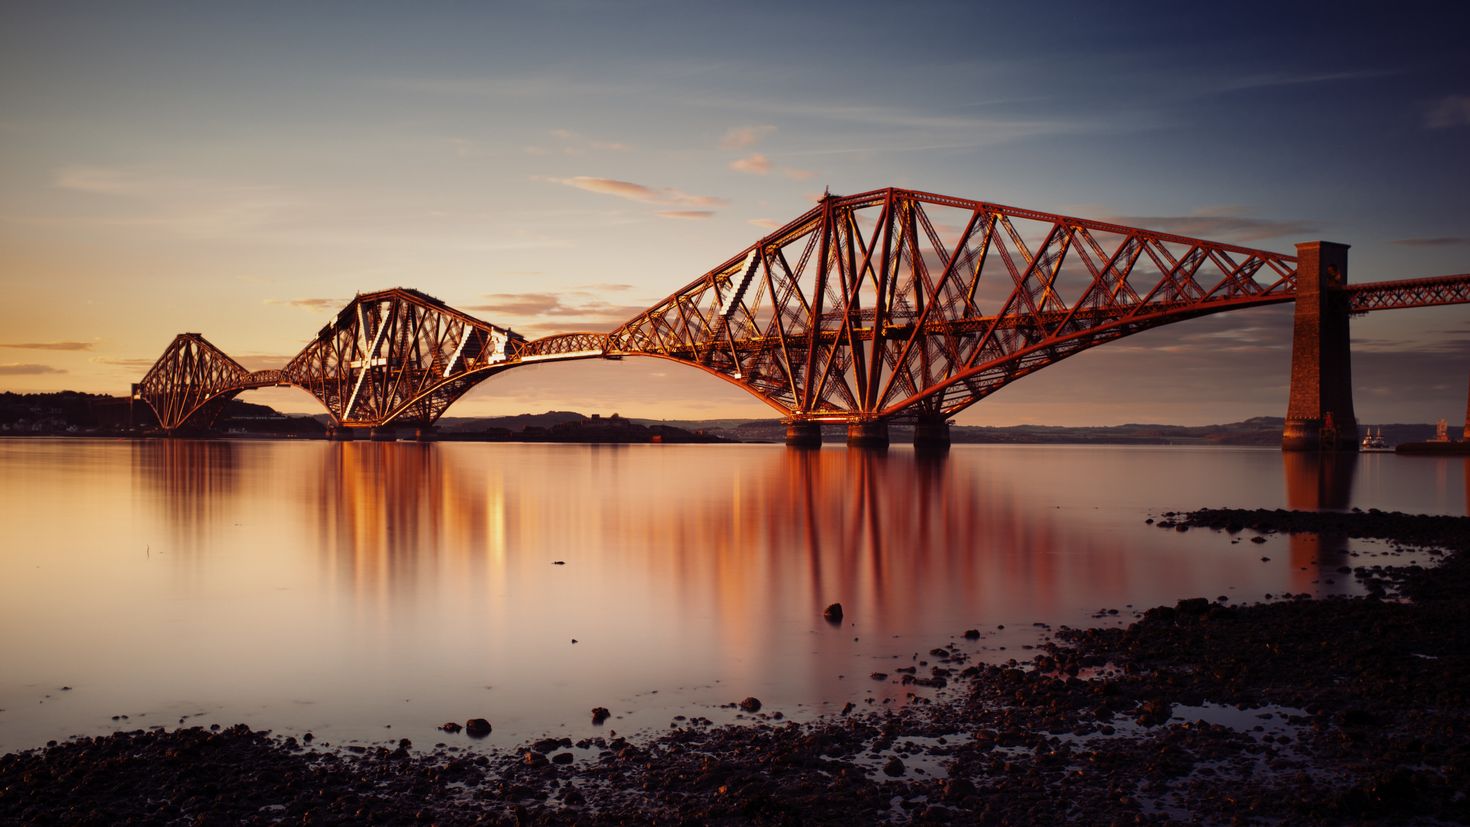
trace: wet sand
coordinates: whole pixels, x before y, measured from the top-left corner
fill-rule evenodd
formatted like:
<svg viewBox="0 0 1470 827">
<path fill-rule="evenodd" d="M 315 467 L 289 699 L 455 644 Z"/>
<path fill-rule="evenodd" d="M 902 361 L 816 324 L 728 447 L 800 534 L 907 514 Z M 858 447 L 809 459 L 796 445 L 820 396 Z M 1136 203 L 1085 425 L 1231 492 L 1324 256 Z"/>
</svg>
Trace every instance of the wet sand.
<svg viewBox="0 0 1470 827">
<path fill-rule="evenodd" d="M 1470 823 L 1470 529 L 1470 519 L 1367 513 L 1207 510 L 1164 516 L 1161 528 L 1228 531 L 1242 538 L 1299 530 L 1386 541 L 1397 549 L 1431 552 L 1439 563 L 1347 567 L 1368 589 L 1367 597 L 1318 600 L 1288 595 L 1249 607 L 1201 596 L 1150 610 L 1126 628 L 1060 629 L 1030 661 L 977 665 L 956 643 L 940 643 L 912 668 L 876 679 L 944 688 L 936 700 L 920 697 L 897 713 L 855 709 L 810 723 L 783 722 L 767 709 L 750 724 L 717 727 L 697 717 L 649 739 L 542 740 L 507 752 L 483 753 L 402 742 L 396 747 L 325 748 L 244 728 L 137 731 L 71 741 L 0 757 L 0 822 L 88 824 L 147 823 L 865 823 L 892 821 L 923 823 Z"/>
</svg>

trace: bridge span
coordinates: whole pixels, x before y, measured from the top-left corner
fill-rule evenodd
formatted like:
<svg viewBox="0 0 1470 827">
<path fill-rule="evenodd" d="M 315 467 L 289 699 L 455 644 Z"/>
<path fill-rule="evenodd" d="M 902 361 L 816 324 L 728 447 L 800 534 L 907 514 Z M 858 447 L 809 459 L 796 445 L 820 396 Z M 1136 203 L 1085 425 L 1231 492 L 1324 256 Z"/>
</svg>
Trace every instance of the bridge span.
<svg viewBox="0 0 1470 827">
<path fill-rule="evenodd" d="M 851 196 L 831 196 L 609 332 L 572 332 L 531 340 L 411 289 L 397 288 L 359 295 L 282 369 L 250 372 L 197 333 L 179 334 L 133 390 L 154 410 L 164 431 L 211 426 L 227 399 L 249 388 L 296 385 L 316 397 L 339 429 L 428 428 L 467 390 L 498 373 L 531 363 L 593 358 L 651 357 L 679 362 L 733 383 L 768 405 L 786 421 L 788 445 L 819 445 L 821 423 L 844 423 L 850 445 L 887 445 L 890 421 L 912 420 L 918 446 L 946 447 L 950 418 L 1024 376 L 1084 350 L 1159 326 L 1216 313 L 1295 301 L 1291 394 L 1283 448 L 1356 450 L 1348 328 L 1351 315 L 1390 309 L 1470 303 L 1470 274 L 1348 285 L 1346 244 L 1300 243 L 1295 256 L 1096 221 L 891 187 Z"/>
</svg>

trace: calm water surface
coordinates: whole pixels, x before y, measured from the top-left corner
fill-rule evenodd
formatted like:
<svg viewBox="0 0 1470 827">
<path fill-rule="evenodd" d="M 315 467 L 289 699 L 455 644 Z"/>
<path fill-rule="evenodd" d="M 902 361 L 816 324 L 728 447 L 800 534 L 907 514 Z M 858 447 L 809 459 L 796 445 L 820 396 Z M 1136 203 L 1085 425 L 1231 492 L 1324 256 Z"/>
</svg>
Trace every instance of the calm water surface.
<svg viewBox="0 0 1470 827">
<path fill-rule="evenodd" d="M 908 688 L 869 679 L 975 627 L 986 634 L 972 649 L 991 660 L 1019 656 L 1038 633 L 1033 623 L 1086 625 L 1099 609 L 1153 606 L 1193 595 L 1257 600 L 1267 593 L 1347 593 L 1356 587 L 1335 570 L 1348 559 L 1340 538 L 1272 538 L 1262 546 L 1211 532 L 1166 532 L 1143 523 L 1164 511 L 1208 506 L 1369 508 L 1463 515 L 1467 509 L 1466 460 L 1367 455 L 1332 463 L 1271 450 L 958 445 L 944 460 L 925 460 L 902 448 L 880 455 L 835 448 L 806 453 L 777 446 L 575 446 L 523 444 L 0 440 L 0 752 L 123 727 L 243 722 L 284 733 L 311 732 L 334 743 L 411 738 L 419 747 L 461 738 L 434 731 L 440 722 L 484 716 L 494 723 L 493 747 L 541 736 L 590 733 L 589 708 L 606 705 L 618 716 L 605 727 L 626 732 L 663 726 L 678 714 L 734 719 L 721 705 L 753 694 L 790 717 L 832 713 L 846 702 L 903 703 Z M 847 610 L 841 627 L 823 622 L 821 608 L 840 600 Z"/>
</svg>

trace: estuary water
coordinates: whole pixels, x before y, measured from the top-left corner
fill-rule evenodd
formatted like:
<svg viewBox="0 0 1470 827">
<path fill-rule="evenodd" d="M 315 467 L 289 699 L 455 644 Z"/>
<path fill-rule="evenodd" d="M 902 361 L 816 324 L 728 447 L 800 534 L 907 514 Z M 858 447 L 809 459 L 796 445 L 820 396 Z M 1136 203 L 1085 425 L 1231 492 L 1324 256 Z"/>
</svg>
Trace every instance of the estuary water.
<svg viewBox="0 0 1470 827">
<path fill-rule="evenodd" d="M 904 447 L 878 454 L 835 447 L 805 452 L 767 445 L 657 446 L 281 441 L 10 440 L 0 445 L 0 752 L 124 728 L 243 723 L 338 744 L 412 740 L 416 747 L 469 742 L 434 730 L 442 722 L 485 716 L 495 730 L 482 744 L 505 748 L 544 735 L 592 734 L 591 707 L 606 706 L 615 714 L 599 731 L 637 732 L 662 727 L 679 715 L 735 720 L 730 703 L 752 695 L 790 719 L 836 713 L 845 703 L 902 705 L 911 687 L 871 679 L 952 640 L 991 661 L 1023 656 L 1048 626 L 1126 622 L 1138 610 L 1192 596 L 1248 601 L 1285 593 L 1352 593 L 1357 585 L 1337 569 L 1381 550 L 1328 537 L 1270 538 L 1162 530 L 1144 522 L 1167 511 L 1211 506 L 1381 509 L 1450 514 L 1467 512 L 1467 460 L 1379 455 L 1320 458 L 1270 450 L 1178 447 L 956 446 L 943 460 L 918 457 Z M 837 601 L 846 609 L 840 625 L 823 621 L 822 609 Z"/>
</svg>

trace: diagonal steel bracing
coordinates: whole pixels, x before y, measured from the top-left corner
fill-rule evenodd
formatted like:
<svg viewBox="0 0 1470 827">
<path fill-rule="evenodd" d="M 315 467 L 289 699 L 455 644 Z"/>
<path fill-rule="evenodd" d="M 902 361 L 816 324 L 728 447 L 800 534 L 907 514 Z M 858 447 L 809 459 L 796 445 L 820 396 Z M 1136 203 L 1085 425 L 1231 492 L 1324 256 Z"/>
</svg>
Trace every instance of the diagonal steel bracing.
<svg viewBox="0 0 1470 827">
<path fill-rule="evenodd" d="M 397 289 L 359 295 L 282 370 L 251 373 L 194 333 L 179 336 L 136 388 L 170 430 L 243 389 L 271 384 L 300 386 L 320 400 L 340 427 L 376 427 L 392 423 L 431 424 L 458 398 L 483 379 L 518 365 L 553 360 L 647 356 L 689 364 L 744 388 L 791 421 L 867 422 L 902 417 L 942 421 L 1024 376 L 1087 349 L 1155 327 L 1218 312 L 1295 300 L 1297 259 L 1293 256 L 1097 221 L 891 187 L 851 196 L 833 196 L 608 333 L 567 333 L 531 341 L 413 290 Z M 1343 287 L 1352 312 L 1470 302 L 1470 275 Z"/>
</svg>

